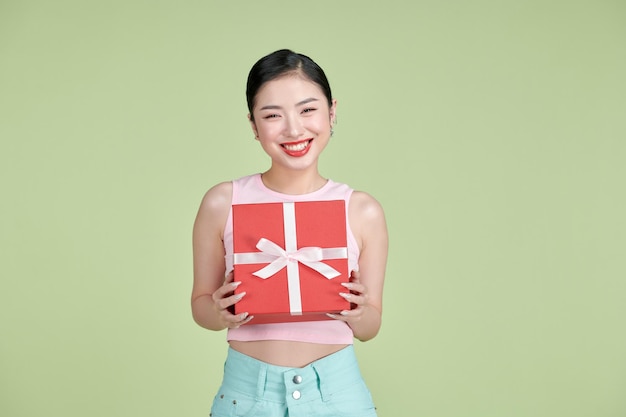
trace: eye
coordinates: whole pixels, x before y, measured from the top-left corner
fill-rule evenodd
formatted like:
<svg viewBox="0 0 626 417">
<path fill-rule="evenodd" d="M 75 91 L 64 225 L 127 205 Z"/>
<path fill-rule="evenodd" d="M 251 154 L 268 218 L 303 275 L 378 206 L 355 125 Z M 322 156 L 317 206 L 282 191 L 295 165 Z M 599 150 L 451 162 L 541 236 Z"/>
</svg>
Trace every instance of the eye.
<svg viewBox="0 0 626 417">
<path fill-rule="evenodd" d="M 306 108 L 302 110 L 302 113 L 309 113 L 313 112 L 317 110 L 316 108 L 308 107 L 310 108 Z"/>
<path fill-rule="evenodd" d="M 264 116 L 263 115 L 263 119 L 268 119 L 277 118 L 280 116 L 277 114 L 268 114 Z"/>
</svg>

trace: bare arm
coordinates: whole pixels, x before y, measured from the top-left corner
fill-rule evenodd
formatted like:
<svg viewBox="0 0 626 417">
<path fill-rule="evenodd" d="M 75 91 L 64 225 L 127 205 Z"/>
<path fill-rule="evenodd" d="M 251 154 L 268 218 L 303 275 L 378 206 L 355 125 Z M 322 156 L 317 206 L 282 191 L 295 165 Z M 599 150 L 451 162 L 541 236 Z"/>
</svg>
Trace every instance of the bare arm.
<svg viewBox="0 0 626 417">
<path fill-rule="evenodd" d="M 371 196 L 362 192 L 354 192 L 349 203 L 349 211 L 348 215 L 351 228 L 360 248 L 359 271 L 352 274 L 351 283 L 346 285 L 348 291 L 343 295 L 346 299 L 355 304 L 355 308 L 349 311 L 345 311 L 335 318 L 345 321 L 350 325 L 356 338 L 362 341 L 370 340 L 377 335 L 381 325 L 383 288 L 387 258 L 388 244 L 388 234 L 383 210 L 379 203 Z"/>
<path fill-rule="evenodd" d="M 225 278 L 225 267 L 223 239 L 223 231 L 229 213 L 232 195 L 232 182 L 218 184 L 209 190 L 205 195 L 200 206 L 193 228 L 193 270 L 194 276 L 191 303 L 193 317 L 197 324 L 211 330 L 221 330 L 227 327 L 237 327 L 250 318 L 242 314 L 235 316 L 228 311 L 228 307 L 242 298 L 232 295 L 237 284 L 232 282 L 232 274 Z"/>
</svg>

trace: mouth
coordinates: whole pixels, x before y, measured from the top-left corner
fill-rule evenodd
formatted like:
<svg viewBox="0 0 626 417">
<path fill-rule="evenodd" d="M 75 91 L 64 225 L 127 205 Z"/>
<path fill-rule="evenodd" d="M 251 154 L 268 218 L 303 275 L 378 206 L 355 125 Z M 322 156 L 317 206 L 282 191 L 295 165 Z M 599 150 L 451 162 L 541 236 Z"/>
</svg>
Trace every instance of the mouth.
<svg viewBox="0 0 626 417">
<path fill-rule="evenodd" d="M 297 157 L 305 155 L 309 151 L 311 143 L 313 139 L 307 139 L 301 141 L 285 143 L 281 144 L 281 145 L 284 150 L 288 155 Z"/>
</svg>

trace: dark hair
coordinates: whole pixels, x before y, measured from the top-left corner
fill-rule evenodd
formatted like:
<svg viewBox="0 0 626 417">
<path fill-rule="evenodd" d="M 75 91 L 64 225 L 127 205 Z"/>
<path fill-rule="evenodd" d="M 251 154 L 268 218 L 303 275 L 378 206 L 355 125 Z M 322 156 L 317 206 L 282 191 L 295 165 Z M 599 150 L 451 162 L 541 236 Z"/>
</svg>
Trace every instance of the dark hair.
<svg viewBox="0 0 626 417">
<path fill-rule="evenodd" d="M 306 55 L 300 54 L 287 49 L 283 49 L 274 52 L 260 59 L 254 64 L 249 73 L 247 81 L 246 94 L 248 108 L 251 120 L 254 121 L 253 112 L 256 96 L 260 88 L 266 83 L 287 74 L 298 74 L 302 75 L 319 86 L 322 90 L 328 101 L 330 107 L 332 103 L 332 96 L 330 86 L 325 74 L 321 67 Z"/>
</svg>

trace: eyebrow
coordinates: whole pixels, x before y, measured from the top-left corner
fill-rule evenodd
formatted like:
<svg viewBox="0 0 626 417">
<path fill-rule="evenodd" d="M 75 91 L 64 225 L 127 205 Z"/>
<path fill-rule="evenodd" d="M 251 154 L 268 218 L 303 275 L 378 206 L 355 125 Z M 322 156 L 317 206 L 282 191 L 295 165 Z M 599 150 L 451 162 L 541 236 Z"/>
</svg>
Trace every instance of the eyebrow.
<svg viewBox="0 0 626 417">
<path fill-rule="evenodd" d="M 312 102 L 319 101 L 319 99 L 312 97 L 305 99 L 297 103 L 296 102 L 296 107 L 304 105 Z M 268 105 L 258 109 L 261 110 L 280 109 L 282 109 L 282 107 L 277 105 Z"/>
</svg>

